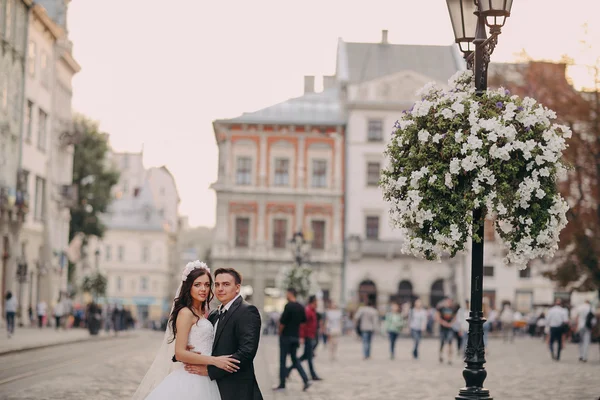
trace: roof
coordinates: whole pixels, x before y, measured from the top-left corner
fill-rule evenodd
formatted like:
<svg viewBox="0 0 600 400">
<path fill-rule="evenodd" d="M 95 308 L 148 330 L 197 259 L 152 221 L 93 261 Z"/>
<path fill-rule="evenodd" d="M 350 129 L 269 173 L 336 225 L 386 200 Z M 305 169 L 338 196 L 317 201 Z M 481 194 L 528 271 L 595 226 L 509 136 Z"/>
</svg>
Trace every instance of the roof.
<svg viewBox="0 0 600 400">
<path fill-rule="evenodd" d="M 414 71 L 438 81 L 445 82 L 461 68 L 461 61 L 457 57 L 457 53 L 454 45 L 448 46 L 418 45 L 371 43 L 361 43 L 345 42 L 340 39 L 338 46 L 338 55 L 336 73 L 340 80 L 350 83 L 363 82 L 405 70 L 410 70 Z"/>
<path fill-rule="evenodd" d="M 119 199 L 115 199 L 111 204 L 107 213 L 103 215 L 102 221 L 109 230 L 157 231 L 164 231 L 161 217 L 154 204 L 148 181 L 146 181 L 136 197 L 128 196 Z"/>
<path fill-rule="evenodd" d="M 339 99 L 339 91 L 336 87 L 316 93 L 307 93 L 300 97 L 290 99 L 281 103 L 253 112 L 245 113 L 240 116 L 235 118 L 215 121 L 215 122 L 236 123 L 265 124 L 293 124 L 302 125 L 306 124 L 319 125 L 334 125 L 345 124 L 345 118 L 342 106 Z"/>
</svg>

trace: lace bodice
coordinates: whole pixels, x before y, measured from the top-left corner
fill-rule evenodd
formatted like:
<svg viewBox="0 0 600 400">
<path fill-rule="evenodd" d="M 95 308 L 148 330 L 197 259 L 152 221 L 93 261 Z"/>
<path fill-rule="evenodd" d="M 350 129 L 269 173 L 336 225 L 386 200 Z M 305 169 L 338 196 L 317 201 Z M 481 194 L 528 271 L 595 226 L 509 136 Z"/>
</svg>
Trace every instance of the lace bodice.
<svg viewBox="0 0 600 400">
<path fill-rule="evenodd" d="M 193 352 L 201 353 L 203 355 L 209 356 L 212 354 L 212 350 L 214 337 L 213 330 L 213 326 L 209 320 L 205 318 L 201 318 L 197 323 L 192 326 L 189 335 L 187 344 L 194 347 Z"/>
</svg>

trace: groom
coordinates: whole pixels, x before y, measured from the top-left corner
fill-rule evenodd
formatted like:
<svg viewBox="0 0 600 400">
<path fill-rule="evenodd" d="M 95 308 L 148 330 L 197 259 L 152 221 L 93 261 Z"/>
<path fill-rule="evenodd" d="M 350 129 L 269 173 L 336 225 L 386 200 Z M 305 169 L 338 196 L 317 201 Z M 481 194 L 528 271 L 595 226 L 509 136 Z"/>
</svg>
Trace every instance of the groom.
<svg viewBox="0 0 600 400">
<path fill-rule="evenodd" d="M 257 308 L 245 302 L 240 294 L 242 279 L 241 274 L 233 268 L 219 268 L 214 272 L 215 288 L 215 295 L 222 304 L 207 317 L 213 325 L 215 330 L 212 356 L 230 355 L 240 361 L 239 371 L 231 373 L 213 366 L 196 365 L 186 364 L 185 368 L 188 372 L 209 377 L 217 382 L 222 400 L 262 400 L 262 395 L 255 377 L 253 361 L 258 349 L 261 327 L 261 319 Z"/>
</svg>

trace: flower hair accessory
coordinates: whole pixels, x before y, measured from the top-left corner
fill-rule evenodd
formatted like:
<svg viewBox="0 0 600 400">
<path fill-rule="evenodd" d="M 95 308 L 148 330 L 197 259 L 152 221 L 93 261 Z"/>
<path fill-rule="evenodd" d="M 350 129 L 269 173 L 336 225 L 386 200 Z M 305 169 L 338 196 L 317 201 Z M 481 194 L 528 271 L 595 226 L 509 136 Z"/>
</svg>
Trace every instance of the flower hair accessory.
<svg viewBox="0 0 600 400">
<path fill-rule="evenodd" d="M 187 264 L 183 271 L 182 276 L 182 281 L 186 281 L 188 277 L 188 276 L 193 270 L 201 268 L 206 270 L 210 274 L 210 270 L 206 263 L 196 260 L 197 261 L 190 262 Z"/>
</svg>

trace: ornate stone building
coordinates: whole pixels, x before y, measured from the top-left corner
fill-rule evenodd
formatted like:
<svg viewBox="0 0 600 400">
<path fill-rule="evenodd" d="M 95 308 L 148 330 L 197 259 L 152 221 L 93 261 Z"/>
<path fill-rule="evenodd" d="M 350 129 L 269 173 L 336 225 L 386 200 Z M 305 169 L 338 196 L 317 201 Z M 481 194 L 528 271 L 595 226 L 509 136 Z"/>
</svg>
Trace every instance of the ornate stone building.
<svg viewBox="0 0 600 400">
<path fill-rule="evenodd" d="M 244 285 L 251 287 L 252 301 L 261 309 L 270 304 L 270 295 L 277 295 L 277 280 L 283 266 L 292 264 L 293 256 L 288 244 L 295 232 L 302 232 L 311 241 L 308 262 L 314 270 L 324 297 L 340 298 L 343 254 L 344 172 L 345 120 L 339 102 L 339 92 L 335 87 L 320 93 L 314 93 L 314 77 L 305 77 L 305 95 L 276 105 L 231 119 L 217 120 L 213 123 L 214 132 L 219 148 L 218 180 L 212 185 L 217 197 L 217 215 L 211 254 L 211 268 L 234 267 L 244 275 Z"/>
</svg>

